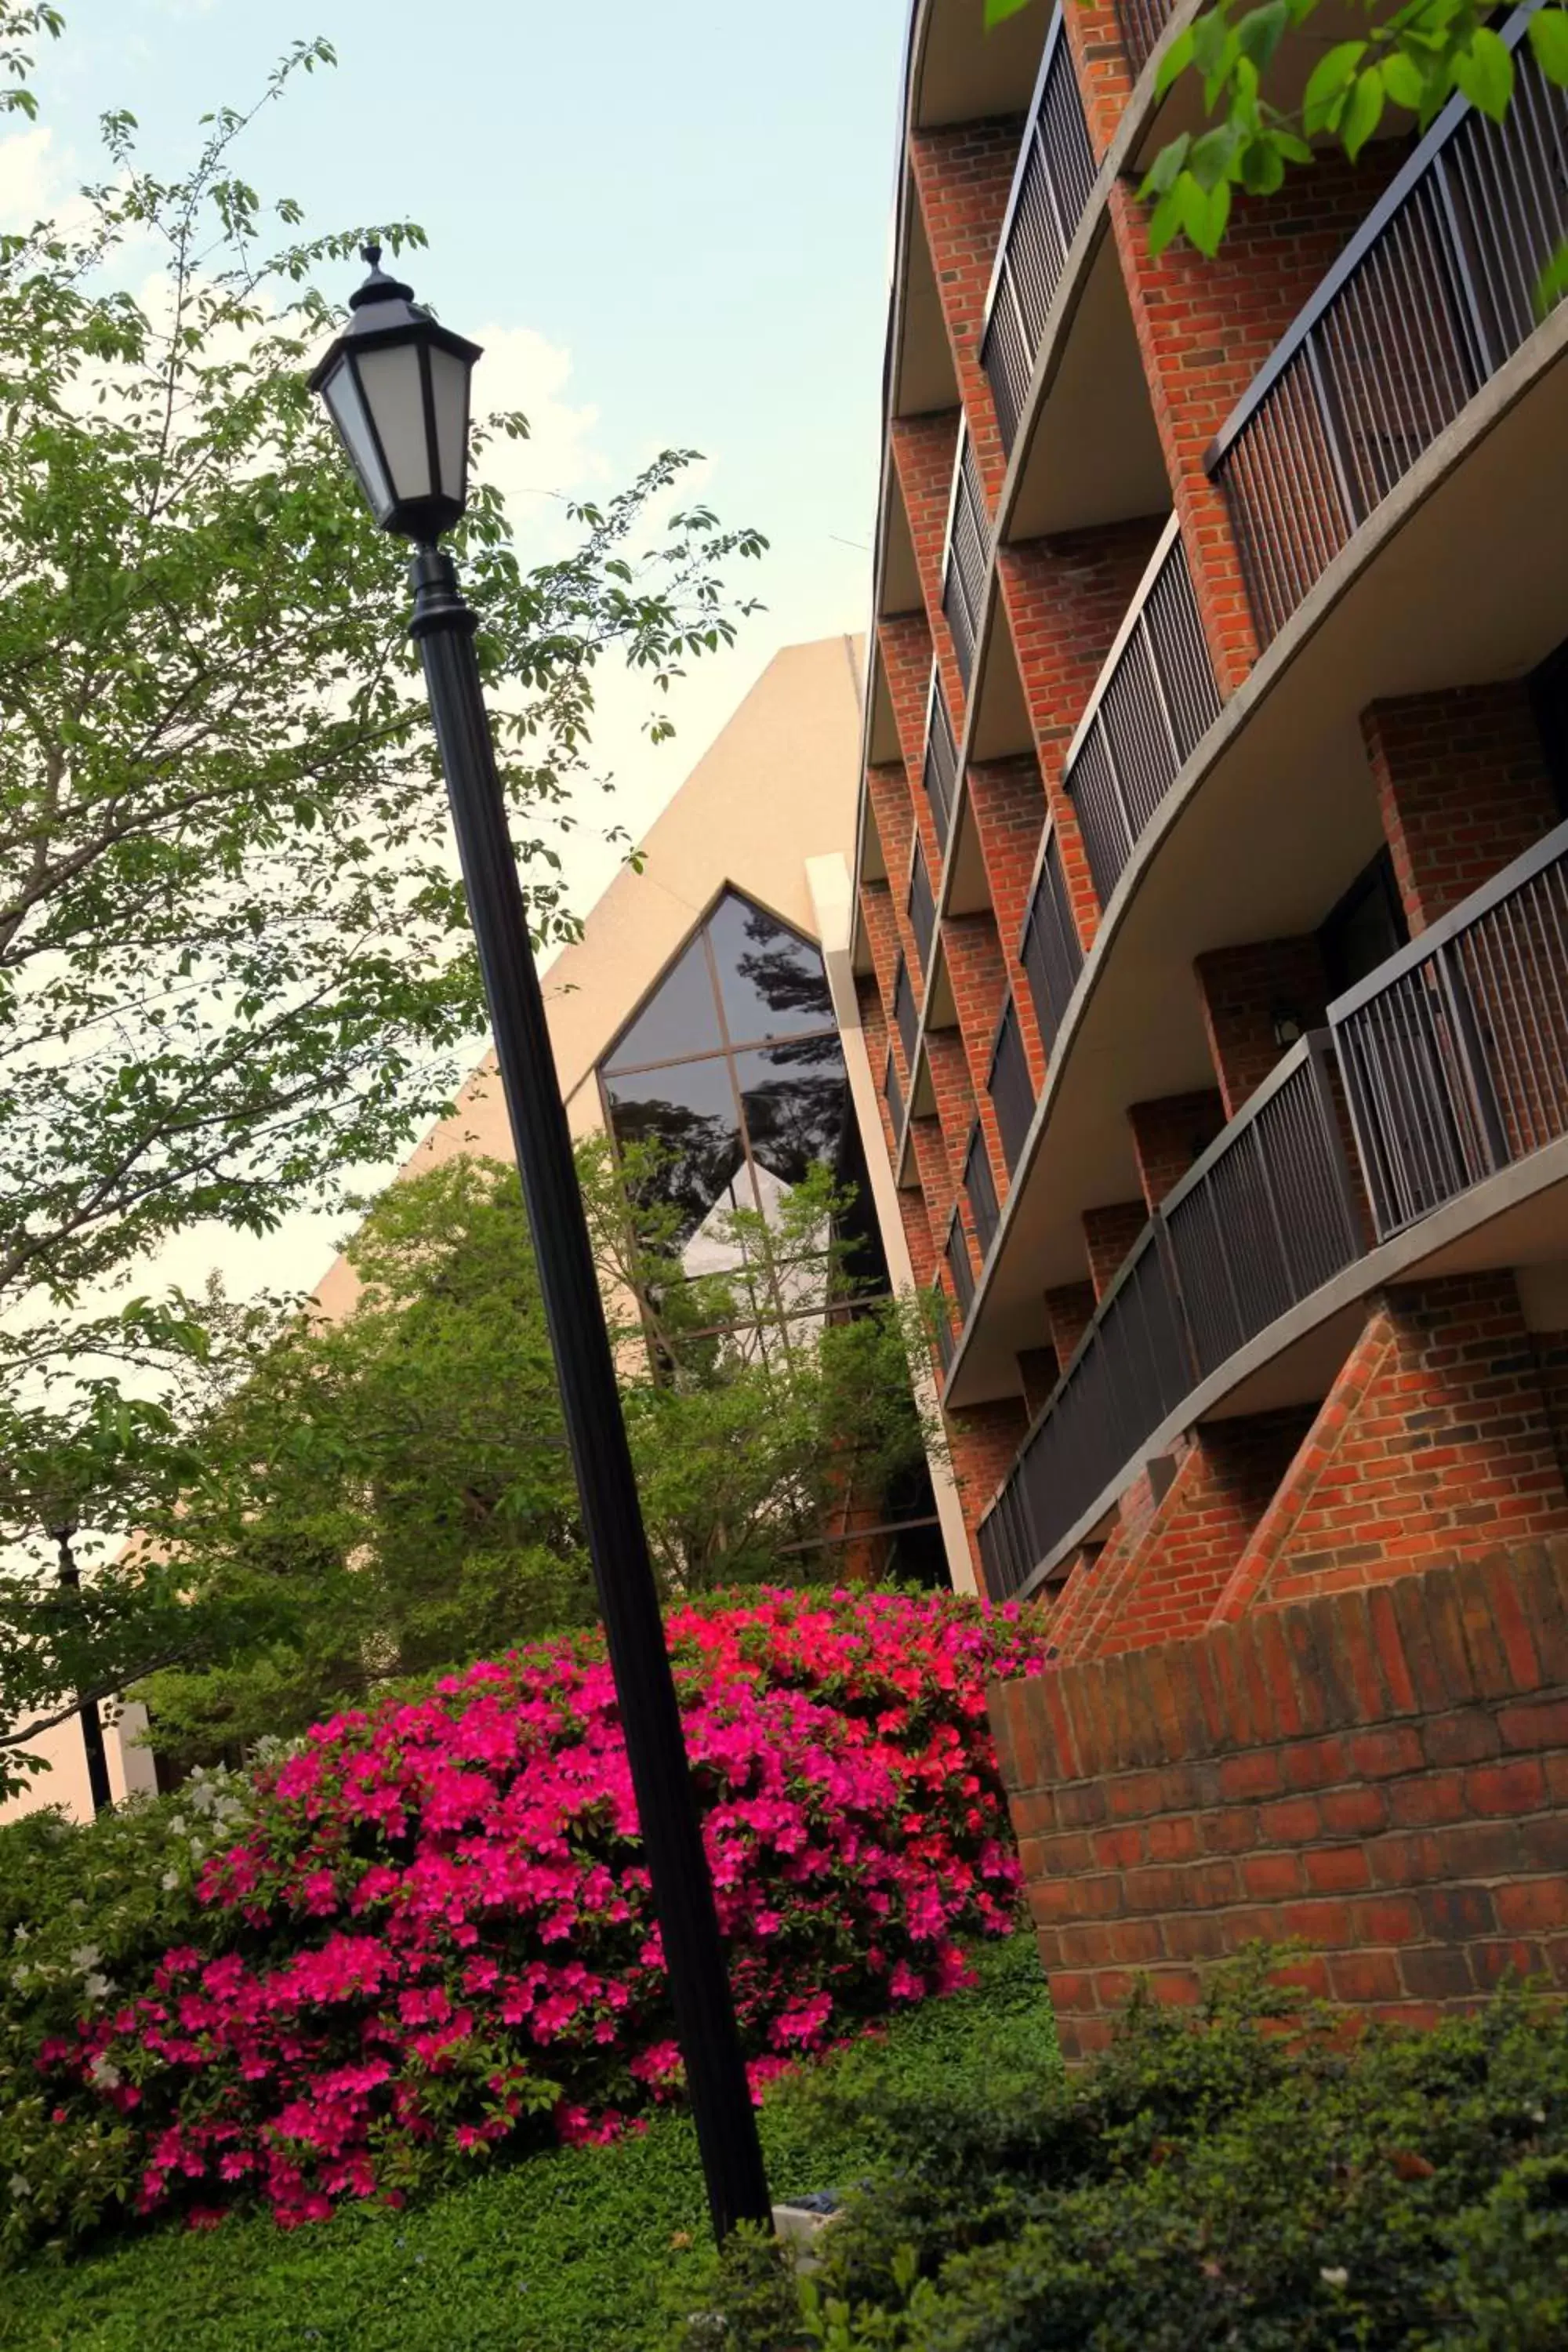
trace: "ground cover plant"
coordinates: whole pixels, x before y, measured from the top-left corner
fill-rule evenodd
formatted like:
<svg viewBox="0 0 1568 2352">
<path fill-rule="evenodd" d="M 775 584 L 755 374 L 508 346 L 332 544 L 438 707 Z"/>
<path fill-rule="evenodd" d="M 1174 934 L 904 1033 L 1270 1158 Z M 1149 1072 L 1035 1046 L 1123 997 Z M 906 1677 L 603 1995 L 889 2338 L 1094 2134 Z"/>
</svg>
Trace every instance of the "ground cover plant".
<svg viewBox="0 0 1568 2352">
<path fill-rule="evenodd" d="M 331 1721 L 249 1780 L 205 1780 L 171 1806 L 82 1831 L 47 1822 L 0 1838 L 0 1925 L 9 1979 L 0 1990 L 2 2243 L 67 2239 L 136 2215 L 216 2222 L 231 2205 L 260 2200 L 286 2225 L 325 2219 L 342 2200 L 392 2200 L 491 2157 L 561 2141 L 605 2139 L 679 2092 L 679 2065 L 609 1672 L 597 1633 L 570 1636 Z M 758 2082 L 873 2018 L 965 1980 L 958 1937 L 1012 1925 L 1018 1874 L 984 1707 L 987 1681 L 1038 1664 L 1041 1639 L 1020 1614 L 937 1595 L 756 1593 L 672 1612 L 668 1631 L 744 2037 Z"/>
<path fill-rule="evenodd" d="M 685 2331 L 686 2352 L 856 2352 L 872 2345 L 915 2352 L 1552 2352 L 1568 2341 L 1568 2016 L 1508 1990 L 1482 2012 L 1420 2036 L 1373 2033 L 1348 2042 L 1342 2020 L 1276 2031 L 1282 2000 L 1262 1954 L 1221 1976 L 1202 2014 L 1134 2003 L 1119 2042 L 1097 2066 L 1070 2081 L 1048 2070 L 1013 2088 L 971 2074 L 931 2091 L 893 2083 L 859 2088 L 854 2119 L 880 2178 L 828 2234 L 823 2273 L 800 2286 L 784 2277 L 772 2247 L 734 2243 L 701 2319 Z M 842 2089 L 826 2079 L 805 2092 L 827 2116 L 842 2102 Z"/>
<path fill-rule="evenodd" d="M 660 2352 L 708 2289 L 707 2210 L 693 2135 L 685 2110 L 668 2106 L 612 2146 L 562 2147 L 511 2167 L 476 2162 L 462 2179 L 397 2212 L 374 2200 L 354 2201 L 321 2227 L 282 2234 L 265 2213 L 234 2217 L 215 2233 L 169 2227 L 122 2234 L 67 2260 L 46 2254 L 0 2282 L 0 2352 Z M 950 2082 L 982 2078 L 1006 2091 L 1056 2063 L 1053 2030 L 1033 1937 L 1026 1932 L 970 1948 L 977 1987 L 906 2009 L 824 2061 L 770 2084 L 758 2118 L 771 2180 L 780 2195 L 851 2183 L 868 2176 L 879 2147 L 854 2122 L 855 2107 L 881 2084 L 935 2098 Z M 831 2114 L 804 2094 L 823 2074 L 842 2081 L 847 2097 Z"/>
</svg>

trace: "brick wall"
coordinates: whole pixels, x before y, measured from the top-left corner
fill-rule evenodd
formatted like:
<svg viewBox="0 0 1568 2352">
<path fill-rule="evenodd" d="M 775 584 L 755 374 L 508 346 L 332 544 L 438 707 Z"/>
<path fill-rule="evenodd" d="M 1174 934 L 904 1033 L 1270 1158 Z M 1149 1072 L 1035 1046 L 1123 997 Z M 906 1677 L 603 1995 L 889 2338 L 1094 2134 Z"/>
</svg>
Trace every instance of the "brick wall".
<svg viewBox="0 0 1568 2352">
<path fill-rule="evenodd" d="M 940 675 L 956 734 L 962 737 L 966 700 L 948 625 L 942 612 L 942 590 L 948 520 L 961 414 L 954 409 L 934 415 L 894 420 L 889 431 L 895 475 L 903 499 Z"/>
<path fill-rule="evenodd" d="M 1067 8 L 1064 30 L 1069 47 L 1094 154 L 1102 159 L 1113 138 L 1132 87 L 1131 67 L 1121 37 L 1114 0 L 1076 0 Z"/>
<path fill-rule="evenodd" d="M 1147 1205 L 1141 1200 L 1096 1206 L 1083 1213 L 1082 1222 L 1092 1284 L 1097 1300 L 1103 1296 L 1148 1221 Z"/>
<path fill-rule="evenodd" d="M 1568 1497 L 1532 1349 L 1510 1274 L 1462 1276 L 1387 1290 L 1371 1302 L 1366 1325 L 1215 1607 L 1226 1620 L 1330 1588 L 1393 1577 L 1437 1559 L 1568 1528 Z"/>
<path fill-rule="evenodd" d="M 1152 1212 L 1184 1177 L 1226 1123 L 1226 1109 L 1217 1089 L 1206 1089 L 1135 1103 L 1127 1108 L 1140 1181 L 1147 1208 Z"/>
<path fill-rule="evenodd" d="M 1194 967 L 1208 1043 L 1227 1118 L 1234 1118 L 1289 1048 L 1279 1044 L 1273 1030 L 1276 1013 L 1291 1013 L 1304 1029 L 1322 1024 L 1330 992 L 1321 949 L 1314 934 L 1300 937 L 1251 942 L 1214 950 L 1197 957 Z"/>
<path fill-rule="evenodd" d="M 1045 1293 L 1047 1328 L 1060 1370 L 1065 1371 L 1093 1317 L 1097 1297 L 1091 1281 L 1055 1286 Z"/>
<path fill-rule="evenodd" d="M 948 1451 L 965 1526 L 970 1535 L 978 1590 L 986 1589 L 974 1533 L 1011 1466 L 1027 1427 L 1028 1415 L 1021 1397 L 983 1404 L 948 1416 Z"/>
<path fill-rule="evenodd" d="M 1417 934 L 1538 841 L 1559 819 L 1538 728 L 1523 682 L 1510 681 L 1373 703 L 1363 716 L 1363 730 L 1376 784 L 1384 828 L 1411 933 Z"/>
<path fill-rule="evenodd" d="M 1414 2025 L 1475 2000 L 1510 1971 L 1548 1974 L 1568 1988 L 1568 1543 L 1558 1539 L 1255 1614 L 1203 1639 L 1071 1665 L 994 1690 L 991 1714 L 1065 2053 L 1076 2059 L 1102 2047 L 1139 1971 L 1166 2001 L 1194 2002 L 1205 1967 L 1255 1940 L 1304 1939 L 1313 1955 L 1300 1972 L 1323 1995 Z"/>
<path fill-rule="evenodd" d="M 1017 162 L 1024 126 L 1022 117 L 1009 117 L 911 134 L 910 158 L 962 403 L 989 505 L 994 511 L 1006 467 L 990 386 L 978 360 L 985 302 L 1003 217 Z"/>
</svg>

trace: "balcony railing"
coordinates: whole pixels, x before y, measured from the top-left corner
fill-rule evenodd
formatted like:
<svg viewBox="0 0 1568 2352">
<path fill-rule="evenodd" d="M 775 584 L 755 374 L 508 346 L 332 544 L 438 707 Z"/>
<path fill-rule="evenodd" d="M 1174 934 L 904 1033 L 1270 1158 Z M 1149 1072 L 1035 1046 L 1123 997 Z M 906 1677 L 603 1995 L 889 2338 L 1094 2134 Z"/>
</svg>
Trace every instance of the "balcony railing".
<svg viewBox="0 0 1568 2352">
<path fill-rule="evenodd" d="M 891 1123 L 892 1133 L 896 1141 L 901 1135 L 903 1127 L 903 1102 L 898 1078 L 894 1056 L 889 1046 L 885 1066 L 882 1090 Z"/>
<path fill-rule="evenodd" d="M 1123 44 L 1134 79 L 1140 74 L 1159 43 L 1173 13 L 1173 0 L 1117 0 L 1116 13 Z"/>
<path fill-rule="evenodd" d="M 1563 825 L 1331 1006 L 1330 1014 L 1379 1239 L 1393 1234 L 1489 1174 L 1568 1133 L 1568 825 Z"/>
<path fill-rule="evenodd" d="M 1521 8 L 1501 33 L 1515 51 L 1515 89 L 1506 120 L 1495 124 L 1458 98 L 1446 109 L 1258 377 L 1211 450 L 1207 463 L 1227 495 L 1257 625 L 1265 642 L 1283 626 L 1352 535 L 1538 324 L 1533 297 L 1542 273 L 1568 230 L 1568 92 L 1547 83 L 1522 37 L 1530 12 Z"/>
<path fill-rule="evenodd" d="M 944 1255 L 959 1304 L 962 1319 L 967 1319 L 974 1297 L 974 1277 L 968 1240 L 963 1229 L 960 1213 L 955 1205 L 949 1229 Z"/>
<path fill-rule="evenodd" d="M 1171 518 L 1070 747 L 1064 782 L 1073 797 L 1094 883 L 1102 907 L 1107 903 L 1138 841 L 1184 764 L 1220 710 L 1219 698 L 1176 519 Z"/>
<path fill-rule="evenodd" d="M 952 728 L 940 684 L 938 669 L 933 661 L 929 688 L 925 747 L 922 772 L 923 788 L 931 811 L 938 841 L 944 854 L 950 833 L 957 775 L 957 751 Z"/>
<path fill-rule="evenodd" d="M 981 629 L 989 541 L 989 529 L 977 460 L 967 430 L 961 432 L 950 509 L 942 607 L 949 625 L 961 677 L 967 690 Z"/>
<path fill-rule="evenodd" d="M 1009 994 L 994 1039 L 986 1089 L 993 1104 L 1009 1175 L 1016 1169 L 1034 1118 L 1035 1095 L 1016 1003 Z"/>
<path fill-rule="evenodd" d="M 1197 1377 L 1205 1378 L 1271 1322 L 1354 1260 L 1364 1246 L 1357 1198 L 1342 1136 L 1326 1029 L 1303 1037 L 1160 1207 Z"/>
<path fill-rule="evenodd" d="M 912 1074 L 919 1034 L 919 1014 L 906 961 L 900 952 L 895 980 L 893 1003 L 894 1018 L 904 1050 L 907 1071 Z"/>
<path fill-rule="evenodd" d="M 921 846 L 917 840 L 913 849 L 907 907 L 911 927 L 919 950 L 923 974 L 929 982 L 936 919 L 935 905 L 929 873 Z"/>
<path fill-rule="evenodd" d="M 999 1208 L 981 1126 L 977 1118 L 970 1133 L 963 1171 L 963 1187 L 970 1207 L 982 1260 L 987 1256 L 999 1222 Z"/>
<path fill-rule="evenodd" d="M 1104 1299 L 1061 1381 L 1026 1440 L 994 1510 L 1006 1509 L 995 1545 L 1003 1564 L 1020 1528 L 1035 1548 L 1012 1591 L 1131 1465 L 1187 1394 L 1239 1348 L 1357 1257 L 1363 1244 L 1355 1189 L 1342 1145 L 1325 1031 L 1300 1040 L 1156 1212 Z"/>
<path fill-rule="evenodd" d="M 1050 309 L 1076 230 L 1086 208 L 1097 172 L 1059 5 L 1048 31 L 1028 123 L 1005 220 L 988 299 L 980 356 L 992 388 L 1004 446 L 1011 455 Z"/>
<path fill-rule="evenodd" d="M 1068 897 L 1058 838 L 1053 826 L 1047 837 L 1019 950 L 1047 1055 L 1052 1052 L 1064 1013 L 1083 963 L 1083 951 Z"/>
</svg>

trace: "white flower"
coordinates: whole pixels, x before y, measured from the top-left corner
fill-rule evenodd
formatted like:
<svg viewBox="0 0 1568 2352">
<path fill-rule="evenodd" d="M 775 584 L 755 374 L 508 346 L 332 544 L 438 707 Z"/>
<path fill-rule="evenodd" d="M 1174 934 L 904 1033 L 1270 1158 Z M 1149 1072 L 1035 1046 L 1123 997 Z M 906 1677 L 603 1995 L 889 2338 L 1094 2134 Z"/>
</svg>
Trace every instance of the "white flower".
<svg viewBox="0 0 1568 2352">
<path fill-rule="evenodd" d="M 98 2001 L 108 1998 L 115 1990 L 114 1982 L 105 1976 L 98 1973 L 89 1973 L 84 1979 L 83 1991 L 88 2001 Z"/>
<path fill-rule="evenodd" d="M 8 2183 L 12 2197 L 16 2200 L 21 2200 L 30 2196 L 30 2189 L 27 2180 L 18 2173 L 11 2176 Z"/>
<path fill-rule="evenodd" d="M 163 1891 L 174 1891 L 180 1884 L 179 1874 L 176 1870 L 171 1869 L 163 1873 L 161 1883 Z"/>
<path fill-rule="evenodd" d="M 1342 2266 L 1321 2267 L 1320 2274 L 1323 2283 L 1335 2289 L 1342 2289 L 1347 2285 L 1349 2277 L 1348 2270 Z"/>
<path fill-rule="evenodd" d="M 100 1948 L 91 1943 L 74 1948 L 69 1955 L 69 1964 L 72 1969 L 81 1972 L 87 1972 L 96 1969 L 101 1958 Z"/>
<path fill-rule="evenodd" d="M 24 1924 L 18 1923 L 14 1929 L 14 1939 L 17 1942 L 25 1942 L 29 1940 L 31 1930 Z"/>
<path fill-rule="evenodd" d="M 106 2055 L 100 2054 L 94 2062 L 90 2070 L 90 2078 L 95 2086 L 107 2091 L 119 2087 L 123 2079 L 121 2070 L 109 2060 Z"/>
</svg>

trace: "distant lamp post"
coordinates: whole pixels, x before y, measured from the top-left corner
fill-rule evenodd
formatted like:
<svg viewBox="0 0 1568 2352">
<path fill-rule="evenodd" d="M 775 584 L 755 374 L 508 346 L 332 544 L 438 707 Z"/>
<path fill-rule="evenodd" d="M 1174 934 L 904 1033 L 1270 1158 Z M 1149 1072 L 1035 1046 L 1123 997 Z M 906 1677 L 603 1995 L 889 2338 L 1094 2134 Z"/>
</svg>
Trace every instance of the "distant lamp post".
<svg viewBox="0 0 1568 2352">
<path fill-rule="evenodd" d="M 652 1885 L 714 2228 L 721 2240 L 739 2220 L 769 2221 L 769 2198 L 653 1573 L 616 1387 L 614 1365 L 473 647 L 476 616 L 462 596 L 452 559 L 434 542 L 460 519 L 466 503 L 469 377 L 480 350 L 434 321 L 380 266 L 380 247 L 363 248 L 371 273 L 351 299 L 351 320 L 309 379 L 326 404 L 378 524 L 414 541 L 412 635 L 420 646 L 528 1214 Z"/>
</svg>

